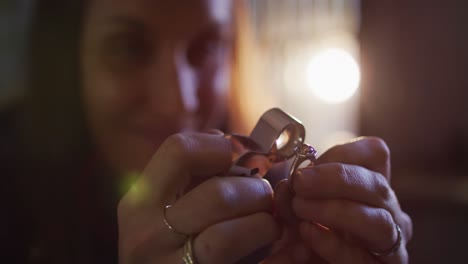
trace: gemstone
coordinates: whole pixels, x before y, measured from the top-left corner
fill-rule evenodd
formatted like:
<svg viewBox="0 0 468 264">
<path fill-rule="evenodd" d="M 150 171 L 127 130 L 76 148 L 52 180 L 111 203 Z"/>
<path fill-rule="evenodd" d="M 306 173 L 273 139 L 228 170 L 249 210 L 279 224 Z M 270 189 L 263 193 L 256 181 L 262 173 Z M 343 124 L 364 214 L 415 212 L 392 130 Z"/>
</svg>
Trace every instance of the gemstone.
<svg viewBox="0 0 468 264">
<path fill-rule="evenodd" d="M 297 147 L 296 147 L 294 151 L 298 158 L 305 159 L 315 159 L 317 154 L 317 151 L 311 146 L 307 144 L 303 144 Z"/>
</svg>

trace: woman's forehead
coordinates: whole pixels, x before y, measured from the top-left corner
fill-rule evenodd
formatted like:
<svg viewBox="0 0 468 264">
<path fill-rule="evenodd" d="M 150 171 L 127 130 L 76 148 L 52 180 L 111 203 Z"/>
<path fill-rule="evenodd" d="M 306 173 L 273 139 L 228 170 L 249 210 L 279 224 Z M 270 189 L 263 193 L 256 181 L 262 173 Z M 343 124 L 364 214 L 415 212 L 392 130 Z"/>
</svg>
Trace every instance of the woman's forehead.
<svg viewBox="0 0 468 264">
<path fill-rule="evenodd" d="M 180 25 L 193 25 L 210 23 L 221 24 L 228 24 L 232 21 L 233 7 L 233 0 L 179 0 L 175 1 L 171 0 L 92 0 L 88 10 L 88 18 L 94 22 L 99 21 L 111 21 L 115 18 L 129 18 L 148 25 L 152 24 L 156 26 L 161 25 L 168 27 L 176 27 Z"/>
</svg>

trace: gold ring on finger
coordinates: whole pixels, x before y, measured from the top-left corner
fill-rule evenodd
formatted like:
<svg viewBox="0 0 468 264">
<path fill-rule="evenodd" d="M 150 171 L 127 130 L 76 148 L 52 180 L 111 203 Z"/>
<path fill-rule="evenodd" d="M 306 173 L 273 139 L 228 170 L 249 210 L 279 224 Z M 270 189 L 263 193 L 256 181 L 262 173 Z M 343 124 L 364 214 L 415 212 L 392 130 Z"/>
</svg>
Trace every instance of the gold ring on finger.
<svg viewBox="0 0 468 264">
<path fill-rule="evenodd" d="M 192 248 L 193 244 L 194 236 L 190 236 L 186 241 L 184 245 L 183 256 L 183 258 L 184 264 L 194 264 L 196 263 Z"/>
</svg>

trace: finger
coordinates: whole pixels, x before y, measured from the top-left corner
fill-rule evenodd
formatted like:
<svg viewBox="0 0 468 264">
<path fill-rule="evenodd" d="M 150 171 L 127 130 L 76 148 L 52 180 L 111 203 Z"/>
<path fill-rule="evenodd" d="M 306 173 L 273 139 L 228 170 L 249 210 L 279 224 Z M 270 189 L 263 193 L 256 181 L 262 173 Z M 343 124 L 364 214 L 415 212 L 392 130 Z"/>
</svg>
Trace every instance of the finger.
<svg viewBox="0 0 468 264">
<path fill-rule="evenodd" d="M 388 256 L 374 256 L 375 258 L 379 260 L 383 263 L 394 264 L 407 264 L 409 263 L 409 259 L 408 252 L 406 248 L 406 244 L 403 240 L 401 245 L 399 249 L 396 253 L 396 254 Z"/>
<path fill-rule="evenodd" d="M 322 258 L 326 260 L 329 263 L 335 264 L 362 263 L 370 264 L 374 263 L 378 263 L 367 251 L 353 243 L 347 243 L 347 241 L 339 237 L 334 231 L 321 228 L 309 222 L 303 221 L 300 225 L 300 233 L 304 243 Z"/>
<path fill-rule="evenodd" d="M 145 184 L 149 185 L 150 190 L 148 193 L 152 195 L 149 199 L 153 201 L 160 201 L 163 203 L 169 203 L 175 199 L 175 195 L 183 193 L 194 182 L 201 182 L 208 177 L 221 174 L 229 168 L 231 163 L 231 145 L 229 140 L 220 135 L 215 135 L 195 133 L 180 133 L 168 138 L 158 150 L 143 173 L 143 180 L 146 180 Z"/>
<path fill-rule="evenodd" d="M 257 213 L 251 215 L 219 223 L 208 228 L 201 233 L 195 238 L 193 246 L 194 253 L 197 263 L 203 264 L 220 263 L 233 263 L 257 250 L 270 244 L 274 241 L 279 238 L 280 232 L 279 227 L 270 214 L 264 213 Z"/>
<path fill-rule="evenodd" d="M 255 178 L 239 177 L 216 177 L 206 181 L 182 197 L 175 203 L 171 207 L 166 210 L 166 220 L 177 230 L 185 234 L 195 234 L 200 232 L 209 226 L 227 220 L 248 215 L 259 212 L 272 212 L 273 208 L 273 191 L 269 183 L 265 180 Z"/>
<path fill-rule="evenodd" d="M 274 193 L 274 197 L 276 213 L 279 218 L 288 225 L 293 225 L 297 224 L 297 219 L 292 209 L 291 204 L 293 198 L 293 194 L 292 194 L 288 184 L 288 180 L 283 180 L 276 185 Z"/>
<path fill-rule="evenodd" d="M 395 194 L 390 187 L 388 182 L 380 174 L 358 166 L 339 163 L 330 163 L 316 166 L 312 168 L 305 168 L 301 169 L 294 175 L 293 188 L 297 196 L 308 199 L 339 199 L 337 198 L 352 200 L 367 204 L 376 207 L 382 207 L 396 213 L 399 209 L 399 205 Z"/>
<path fill-rule="evenodd" d="M 317 161 L 317 164 L 332 163 L 341 163 L 357 165 L 364 167 L 370 170 L 378 172 L 383 175 L 390 181 L 390 152 L 388 147 L 382 139 L 375 137 L 361 137 L 351 142 L 333 147 L 320 156 Z"/>
<path fill-rule="evenodd" d="M 401 212 L 398 216 L 396 220 L 396 221 L 400 226 L 402 230 L 402 234 L 405 241 L 409 242 L 412 238 L 413 234 L 413 224 L 411 219 L 407 213 Z"/>
<path fill-rule="evenodd" d="M 308 263 L 317 264 L 323 264 L 328 263 L 319 256 L 306 245 L 302 242 L 302 238 L 300 242 L 290 245 L 271 255 L 260 264 L 304 264 Z"/>
<path fill-rule="evenodd" d="M 306 247 L 303 243 L 296 243 L 283 248 L 277 252 L 276 252 L 263 261 L 262 264 L 304 264 L 308 263 L 312 256 L 311 250 Z"/>
<path fill-rule="evenodd" d="M 293 198 L 293 211 L 302 219 L 316 222 L 338 231 L 348 233 L 363 243 L 367 248 L 376 252 L 385 252 L 394 245 L 397 240 L 398 234 L 395 226 L 395 222 L 391 214 L 386 209 L 372 207 L 351 201 L 345 200 L 306 200 L 299 198 Z"/>
</svg>

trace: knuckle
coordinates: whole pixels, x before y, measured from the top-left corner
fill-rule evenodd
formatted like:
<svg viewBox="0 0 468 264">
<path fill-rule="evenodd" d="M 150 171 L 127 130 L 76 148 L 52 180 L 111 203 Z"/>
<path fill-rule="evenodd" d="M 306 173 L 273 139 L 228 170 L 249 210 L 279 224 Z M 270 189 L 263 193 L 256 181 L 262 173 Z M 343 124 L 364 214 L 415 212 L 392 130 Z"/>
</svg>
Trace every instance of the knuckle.
<svg viewBox="0 0 468 264">
<path fill-rule="evenodd" d="M 390 187 L 387 181 L 383 175 L 379 174 L 377 174 L 374 178 L 373 176 L 374 187 L 377 193 L 384 203 L 390 199 L 393 195 L 393 191 Z"/>
<path fill-rule="evenodd" d="M 352 174 L 352 173 L 346 165 L 342 163 L 336 163 L 335 166 L 336 173 L 339 177 L 338 179 L 340 184 L 337 186 L 344 185 L 342 186 L 347 186 L 352 180 L 353 175 Z"/>
<path fill-rule="evenodd" d="M 348 172 L 347 173 L 347 169 L 343 163 L 335 163 L 335 168 L 337 173 L 340 175 L 346 176 Z"/>
<path fill-rule="evenodd" d="M 322 187 L 320 186 L 332 186 L 338 190 L 346 192 L 347 188 L 354 183 L 356 175 L 354 173 L 356 172 L 351 171 L 347 164 L 339 163 L 330 164 L 331 168 L 327 172 L 329 177 L 322 177 L 321 182 L 318 182 L 316 189 Z M 327 188 L 333 188 L 329 187 Z"/>
<path fill-rule="evenodd" d="M 271 211 L 273 204 L 273 191 L 267 182 L 257 179 L 246 179 L 236 180 L 220 177 L 216 177 L 211 179 L 210 179 L 204 192 L 206 197 L 215 210 L 224 211 L 224 212 L 229 211 L 235 212 L 248 210 L 253 212 L 255 210 L 262 210 Z"/>
<path fill-rule="evenodd" d="M 227 181 L 222 178 L 213 178 L 208 186 L 207 194 L 207 198 L 211 200 L 214 204 L 215 210 L 228 210 L 235 209 L 239 195 L 239 191 L 233 183 L 229 181 Z"/>
<path fill-rule="evenodd" d="M 171 158 L 181 159 L 185 158 L 187 154 L 193 145 L 193 140 L 190 139 L 189 136 L 183 133 L 180 133 L 172 135 L 165 140 L 161 147 L 161 149 L 164 154 L 165 155 L 173 157 Z"/>
<path fill-rule="evenodd" d="M 401 227 L 404 237 L 406 241 L 410 241 L 412 239 L 413 233 L 413 224 L 412 220 L 409 215 L 403 212 L 402 220 L 402 224 L 403 224 Z"/>
<path fill-rule="evenodd" d="M 370 148 L 374 154 L 375 160 L 380 164 L 387 165 L 390 160 L 390 150 L 388 146 L 384 140 L 378 137 L 368 137 L 367 140 Z"/>
<path fill-rule="evenodd" d="M 386 250 L 387 249 L 393 245 L 397 238 L 397 232 L 395 227 L 395 223 L 391 214 L 387 210 L 383 209 L 378 209 L 376 212 L 376 218 L 375 220 L 376 224 L 381 228 L 379 228 L 381 235 L 382 239 L 384 237 L 386 242 L 383 242 L 382 249 Z M 389 245 L 388 239 L 390 239 L 390 243 Z"/>
</svg>

